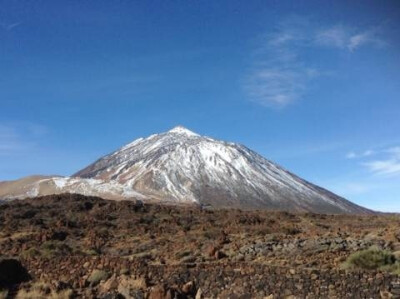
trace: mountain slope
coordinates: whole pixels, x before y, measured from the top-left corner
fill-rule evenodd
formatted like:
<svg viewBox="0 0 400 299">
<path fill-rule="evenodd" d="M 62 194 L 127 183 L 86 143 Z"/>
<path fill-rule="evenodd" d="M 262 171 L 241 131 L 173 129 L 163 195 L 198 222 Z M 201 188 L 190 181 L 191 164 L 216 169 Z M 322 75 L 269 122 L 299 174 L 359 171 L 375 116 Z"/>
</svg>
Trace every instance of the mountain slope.
<svg viewBox="0 0 400 299">
<path fill-rule="evenodd" d="M 86 179 L 66 177 L 56 176 L 51 177 L 41 176 L 30 176 L 17 180 L 0 182 L 0 200 L 6 200 L 21 199 L 30 197 L 66 193 L 76 193 L 84 195 L 97 196 L 103 197 L 109 199 L 116 199 L 116 200 L 125 198 L 130 199 L 151 199 L 114 181 L 107 182 L 94 179 Z"/>
<path fill-rule="evenodd" d="M 76 173 L 74 177 L 107 181 L 115 181 L 122 185 L 129 190 L 134 190 L 153 198 L 164 200 L 182 202 L 193 202 L 220 207 L 280 209 L 294 211 L 305 211 L 321 213 L 368 213 L 369 211 L 346 200 L 324 189 L 314 185 L 300 178 L 242 145 L 220 141 L 207 137 L 201 136 L 182 127 L 177 127 L 167 132 L 153 135 L 145 139 L 141 138 L 102 158 Z"/>
</svg>

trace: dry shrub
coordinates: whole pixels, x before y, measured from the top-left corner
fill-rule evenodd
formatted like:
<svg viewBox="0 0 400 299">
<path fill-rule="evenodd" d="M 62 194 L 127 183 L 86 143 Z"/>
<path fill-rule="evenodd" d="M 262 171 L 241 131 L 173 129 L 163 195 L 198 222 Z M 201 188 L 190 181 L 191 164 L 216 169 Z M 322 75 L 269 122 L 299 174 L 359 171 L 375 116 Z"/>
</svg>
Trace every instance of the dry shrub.
<svg viewBox="0 0 400 299">
<path fill-rule="evenodd" d="M 66 289 L 58 291 L 58 292 L 50 287 L 49 285 L 43 282 L 39 281 L 31 285 L 32 286 L 28 289 L 23 289 L 19 290 L 15 298 L 18 299 L 42 299 L 46 298 L 55 299 L 68 299 L 73 298 L 74 292 L 70 289 Z"/>
<path fill-rule="evenodd" d="M 375 248 L 371 248 L 369 249 L 356 252 L 349 256 L 344 265 L 345 268 L 372 270 L 383 269 L 388 269 L 396 264 L 396 260 L 395 256 L 391 253 L 387 251 L 382 250 Z"/>
</svg>

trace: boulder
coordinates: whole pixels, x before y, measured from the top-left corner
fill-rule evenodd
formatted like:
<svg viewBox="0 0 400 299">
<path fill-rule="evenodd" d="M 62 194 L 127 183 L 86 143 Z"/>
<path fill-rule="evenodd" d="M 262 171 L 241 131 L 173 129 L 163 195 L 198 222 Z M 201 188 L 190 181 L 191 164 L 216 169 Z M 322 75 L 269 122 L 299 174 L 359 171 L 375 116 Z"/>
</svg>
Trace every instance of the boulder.
<svg viewBox="0 0 400 299">
<path fill-rule="evenodd" d="M 210 244 L 210 245 L 206 247 L 205 251 L 206 255 L 210 257 L 214 256 L 217 250 L 217 249 L 214 245 Z"/>
<path fill-rule="evenodd" d="M 115 274 L 113 274 L 111 278 L 110 278 L 106 281 L 105 282 L 100 284 L 99 289 L 100 293 L 107 293 L 111 291 L 116 290 L 118 287 L 118 282 Z"/>
<path fill-rule="evenodd" d="M 63 241 L 67 238 L 68 234 L 67 232 L 63 231 L 55 231 L 53 232 L 52 232 L 49 239 L 52 240 Z"/>
<path fill-rule="evenodd" d="M 165 287 L 162 285 L 157 285 L 151 288 L 153 289 L 150 290 L 149 297 L 147 298 L 152 299 L 166 299 L 167 292 L 166 291 Z"/>
<path fill-rule="evenodd" d="M 195 299 L 202 299 L 203 297 L 203 293 L 201 288 L 199 288 L 196 293 Z"/>
<path fill-rule="evenodd" d="M 147 286 L 147 282 L 145 278 L 143 277 L 137 278 L 137 279 L 124 275 L 121 280 L 118 286 L 118 292 L 126 298 L 140 298 L 139 294 L 143 294 L 142 290 L 143 291 L 146 290 Z"/>
</svg>

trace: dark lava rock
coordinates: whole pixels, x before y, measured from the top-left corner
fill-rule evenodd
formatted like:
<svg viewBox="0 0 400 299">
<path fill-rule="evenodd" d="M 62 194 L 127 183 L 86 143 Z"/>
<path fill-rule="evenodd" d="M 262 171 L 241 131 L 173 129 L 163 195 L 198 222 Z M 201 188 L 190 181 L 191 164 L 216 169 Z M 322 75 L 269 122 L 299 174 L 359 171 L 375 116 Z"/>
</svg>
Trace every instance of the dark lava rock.
<svg viewBox="0 0 400 299">
<path fill-rule="evenodd" d="M 53 232 L 51 235 L 50 239 L 53 240 L 64 241 L 68 235 L 69 234 L 63 231 L 56 231 L 58 232 Z"/>
<path fill-rule="evenodd" d="M 0 286 L 9 286 L 15 284 L 16 284 L 27 281 L 31 278 L 27 271 L 18 260 L 10 258 L 0 258 Z"/>
<path fill-rule="evenodd" d="M 219 251 L 216 251 L 214 255 L 216 259 L 221 259 L 226 257 L 226 254 L 221 251 L 217 250 Z"/>
</svg>

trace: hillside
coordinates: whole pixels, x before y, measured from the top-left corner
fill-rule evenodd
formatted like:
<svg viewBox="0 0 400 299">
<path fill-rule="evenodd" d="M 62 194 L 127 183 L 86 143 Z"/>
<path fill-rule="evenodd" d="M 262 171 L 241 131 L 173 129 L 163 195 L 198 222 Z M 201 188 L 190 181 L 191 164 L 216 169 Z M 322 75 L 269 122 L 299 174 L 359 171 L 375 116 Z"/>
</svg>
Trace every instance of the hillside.
<svg viewBox="0 0 400 299">
<path fill-rule="evenodd" d="M 77 172 L 74 177 L 97 179 L 108 181 L 116 181 L 128 188 L 162 201 L 193 202 L 216 207 L 250 209 L 270 209 L 294 211 L 304 211 L 324 213 L 368 213 L 369 211 L 350 202 L 320 187 L 314 185 L 300 178 L 242 145 L 218 140 L 208 137 L 199 135 L 183 127 L 177 127 L 167 132 L 153 135 L 144 139 L 140 138 L 112 153 L 101 158 L 92 164 Z"/>
<path fill-rule="evenodd" d="M 27 177 L 20 180 L 0 183 L 0 200 L 11 200 L 43 195 L 66 193 L 75 193 L 117 200 L 128 199 L 171 204 L 191 204 L 221 208 L 237 208 L 247 210 L 263 209 L 334 214 L 369 214 L 373 212 L 357 205 L 321 187 L 315 185 L 299 177 L 242 145 L 218 140 L 205 136 L 201 136 L 183 127 L 177 127 L 167 132 L 153 135 L 146 138 L 140 138 L 99 159 L 70 177 L 54 176 L 50 177 L 38 176 Z"/>
</svg>

